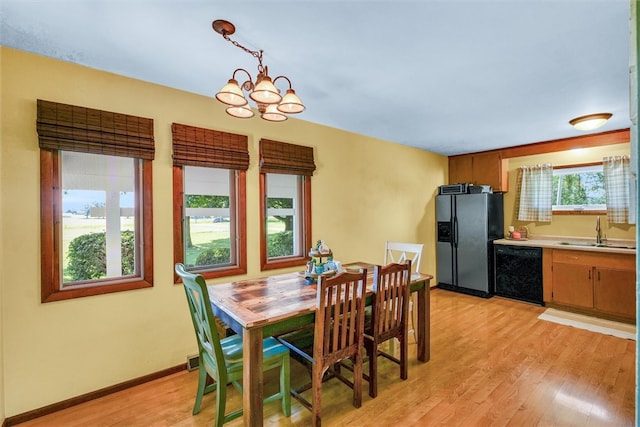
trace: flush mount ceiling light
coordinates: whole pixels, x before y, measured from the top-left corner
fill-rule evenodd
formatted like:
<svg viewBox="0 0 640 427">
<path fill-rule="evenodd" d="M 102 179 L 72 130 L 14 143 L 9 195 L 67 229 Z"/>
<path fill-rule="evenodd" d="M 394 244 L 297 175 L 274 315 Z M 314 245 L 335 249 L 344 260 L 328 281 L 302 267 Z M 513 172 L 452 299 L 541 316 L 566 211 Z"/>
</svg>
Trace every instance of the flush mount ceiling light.
<svg viewBox="0 0 640 427">
<path fill-rule="evenodd" d="M 224 39 L 258 59 L 258 73 L 254 82 L 250 73 L 242 68 L 236 69 L 226 85 L 215 95 L 219 101 L 229 106 L 226 111 L 229 115 L 239 118 L 249 118 L 254 116 L 254 111 L 248 106 L 248 101 L 243 94 L 243 90 L 249 92 L 249 96 L 256 104 L 262 119 L 277 122 L 287 120 L 287 114 L 294 114 L 302 112 L 305 108 L 301 101 L 292 88 L 290 79 L 285 76 L 278 76 L 272 80 L 268 74 L 268 67 L 262 64 L 263 51 L 253 51 L 230 39 L 229 36 L 235 33 L 235 25 L 225 20 L 215 20 L 212 24 L 214 31 L 222 35 Z M 289 84 L 284 96 L 280 96 L 280 90 L 274 85 L 278 79 L 286 80 Z M 248 76 L 248 80 L 239 85 L 235 74 L 239 72 L 243 72 Z"/>
<path fill-rule="evenodd" d="M 585 131 L 592 130 L 597 128 L 603 125 L 612 117 L 612 113 L 597 113 L 578 117 L 573 119 L 568 122 L 577 129 Z"/>
</svg>

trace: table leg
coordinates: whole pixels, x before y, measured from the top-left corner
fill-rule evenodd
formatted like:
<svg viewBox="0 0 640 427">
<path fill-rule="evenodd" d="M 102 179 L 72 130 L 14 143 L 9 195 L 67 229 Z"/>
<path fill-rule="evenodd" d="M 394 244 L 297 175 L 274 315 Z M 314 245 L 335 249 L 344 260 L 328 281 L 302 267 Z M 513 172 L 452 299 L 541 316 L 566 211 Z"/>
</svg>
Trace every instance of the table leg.
<svg viewBox="0 0 640 427">
<path fill-rule="evenodd" d="M 418 326 L 417 330 L 418 338 L 418 360 L 425 362 L 430 361 L 430 281 L 426 280 L 423 287 L 419 289 L 417 293 L 418 302 Z"/>
<path fill-rule="evenodd" d="M 261 328 L 243 329 L 243 332 L 243 418 L 245 426 L 256 427 L 262 427 L 263 423 L 263 354 L 262 349 L 263 333 Z"/>
</svg>

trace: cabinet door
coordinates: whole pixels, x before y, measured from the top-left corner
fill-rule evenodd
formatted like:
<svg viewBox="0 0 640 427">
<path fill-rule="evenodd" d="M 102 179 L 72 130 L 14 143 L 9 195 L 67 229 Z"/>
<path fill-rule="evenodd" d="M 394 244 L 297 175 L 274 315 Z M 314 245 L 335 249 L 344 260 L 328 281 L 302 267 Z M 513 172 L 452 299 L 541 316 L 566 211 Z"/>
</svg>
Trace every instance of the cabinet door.
<svg viewBox="0 0 640 427">
<path fill-rule="evenodd" d="M 608 313 L 635 319 L 636 309 L 635 274 L 635 270 L 626 270 L 602 268 L 598 267 L 595 271 L 594 292 L 596 309 Z"/>
<path fill-rule="evenodd" d="M 471 183 L 473 179 L 472 158 L 471 154 L 466 156 L 449 157 L 449 184 L 462 183 Z"/>
<path fill-rule="evenodd" d="M 503 190 L 502 185 L 502 159 L 499 152 L 495 152 L 491 153 L 473 155 L 473 183 L 479 185 L 490 185 L 494 190 L 499 191 Z"/>
<path fill-rule="evenodd" d="M 580 307 L 589 308 L 593 308 L 594 304 L 593 282 L 592 278 L 593 270 L 591 266 L 576 264 L 570 264 L 553 262 L 553 276 L 552 283 L 553 291 L 552 296 L 553 302 Z"/>
</svg>

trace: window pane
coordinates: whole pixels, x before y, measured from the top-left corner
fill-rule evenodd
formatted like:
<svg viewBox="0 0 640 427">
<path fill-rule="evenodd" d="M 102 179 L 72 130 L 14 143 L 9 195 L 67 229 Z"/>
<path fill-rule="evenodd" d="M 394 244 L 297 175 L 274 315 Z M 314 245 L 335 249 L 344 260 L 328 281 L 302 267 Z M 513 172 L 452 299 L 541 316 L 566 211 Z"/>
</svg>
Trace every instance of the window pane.
<svg viewBox="0 0 640 427">
<path fill-rule="evenodd" d="M 234 172 L 230 170 L 202 167 L 184 166 L 184 226 L 183 230 L 184 246 L 184 264 L 188 267 L 196 268 L 225 266 L 236 262 L 234 246 L 235 215 L 231 207 L 231 190 Z"/>
<path fill-rule="evenodd" d="M 298 175 L 279 174 L 266 174 L 267 202 L 266 232 L 267 242 L 267 258 L 302 256 L 301 241 L 301 205 L 300 190 L 301 180 Z"/>
<path fill-rule="evenodd" d="M 602 210 L 606 209 L 606 205 L 604 183 L 604 176 L 602 172 L 602 165 L 580 167 L 555 169 L 553 175 L 553 210 Z"/>
<path fill-rule="evenodd" d="M 140 194 L 135 185 L 141 180 L 136 178 L 136 159 L 122 157 L 70 152 L 62 152 L 61 168 L 62 208 L 62 254 L 63 274 L 62 287 L 84 284 L 88 281 L 127 276 L 136 276 L 140 274 L 139 232 L 136 219 L 136 194 Z"/>
</svg>

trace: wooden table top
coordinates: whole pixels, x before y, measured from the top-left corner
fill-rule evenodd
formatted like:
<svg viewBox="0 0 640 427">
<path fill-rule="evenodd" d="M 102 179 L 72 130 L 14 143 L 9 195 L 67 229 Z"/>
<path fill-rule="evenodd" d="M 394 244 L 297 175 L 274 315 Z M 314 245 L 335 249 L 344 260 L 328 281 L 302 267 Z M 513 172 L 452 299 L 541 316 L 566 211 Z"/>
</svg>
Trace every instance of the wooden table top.
<svg viewBox="0 0 640 427">
<path fill-rule="evenodd" d="M 315 311 L 316 283 L 309 283 L 301 272 L 293 272 L 284 274 L 213 285 L 208 286 L 211 302 L 219 309 L 223 311 L 245 329 L 260 327 Z M 372 292 L 373 274 L 373 264 L 359 262 L 343 266 L 347 269 L 367 268 L 367 293 Z M 413 274 L 411 279 L 412 285 L 432 278 L 432 276 L 424 274 L 417 275 Z"/>
</svg>

